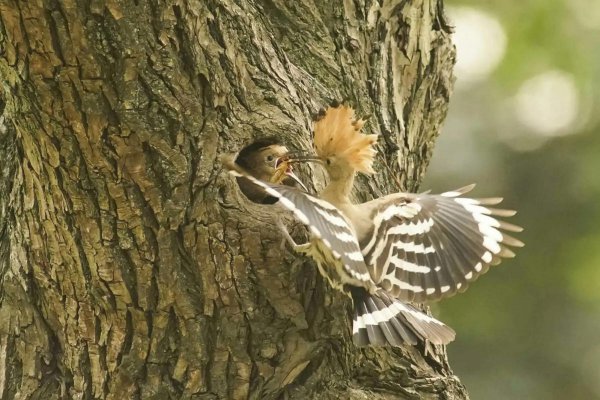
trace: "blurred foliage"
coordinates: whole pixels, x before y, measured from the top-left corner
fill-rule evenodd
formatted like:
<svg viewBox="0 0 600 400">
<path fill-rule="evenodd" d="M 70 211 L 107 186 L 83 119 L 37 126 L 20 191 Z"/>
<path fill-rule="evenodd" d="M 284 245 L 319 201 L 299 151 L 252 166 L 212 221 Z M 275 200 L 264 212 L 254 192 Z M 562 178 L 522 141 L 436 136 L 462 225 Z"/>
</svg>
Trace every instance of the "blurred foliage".
<svg viewBox="0 0 600 400">
<path fill-rule="evenodd" d="M 553 400 L 600 400 L 600 79 L 600 0 L 515 0 L 455 1 L 446 2 L 452 20 L 452 7 L 472 7 L 498 19 L 507 35 L 506 51 L 500 65 L 484 80 L 463 87 L 459 76 L 445 128 L 436 146 L 431 164 L 422 188 L 440 192 L 473 182 L 480 182 L 472 193 L 474 197 L 505 196 L 504 206 L 520 212 L 509 221 L 524 226 L 525 231 L 517 236 L 527 244 L 514 258 L 494 268 L 464 293 L 435 307 L 440 317 L 457 331 L 457 341 L 449 346 L 451 364 L 470 392 L 473 399 L 497 400 L 514 399 Z M 558 70 L 572 75 L 579 95 L 578 117 L 573 125 L 563 133 L 543 136 L 523 126 L 514 113 L 514 97 L 523 83 L 534 76 L 549 70 Z"/>
</svg>

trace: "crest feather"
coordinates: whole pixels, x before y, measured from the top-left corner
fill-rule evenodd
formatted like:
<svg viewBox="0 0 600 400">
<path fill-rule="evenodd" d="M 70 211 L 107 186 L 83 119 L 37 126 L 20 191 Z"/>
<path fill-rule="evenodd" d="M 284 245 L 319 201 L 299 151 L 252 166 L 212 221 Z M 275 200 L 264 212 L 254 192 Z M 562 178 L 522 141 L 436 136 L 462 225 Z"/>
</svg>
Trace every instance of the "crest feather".
<svg viewBox="0 0 600 400">
<path fill-rule="evenodd" d="M 360 132 L 363 126 L 365 121 L 361 119 L 355 120 L 354 111 L 351 107 L 344 105 L 327 108 L 323 117 L 316 122 L 314 128 L 314 144 L 317 155 L 322 158 L 334 156 L 339 158 L 343 158 L 357 171 L 365 173 L 374 173 L 372 166 L 376 151 L 373 146 L 377 140 L 377 134 L 364 134 Z"/>
</svg>

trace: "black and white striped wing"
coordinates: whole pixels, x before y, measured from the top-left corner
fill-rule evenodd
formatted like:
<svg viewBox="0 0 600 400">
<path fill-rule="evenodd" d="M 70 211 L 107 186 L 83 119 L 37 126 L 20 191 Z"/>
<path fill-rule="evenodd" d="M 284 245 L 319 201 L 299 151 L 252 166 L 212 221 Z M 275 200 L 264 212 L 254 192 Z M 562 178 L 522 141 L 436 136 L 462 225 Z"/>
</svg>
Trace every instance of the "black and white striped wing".
<svg viewBox="0 0 600 400">
<path fill-rule="evenodd" d="M 287 186 L 273 184 L 262 181 L 235 169 L 230 169 L 229 173 L 237 177 L 244 177 L 265 190 L 271 196 L 277 199 L 277 204 L 292 212 L 296 219 L 308 227 L 313 236 L 320 240 L 330 251 L 334 258 L 341 261 L 346 272 L 353 278 L 370 286 L 372 285 L 372 280 L 368 269 L 366 265 L 353 229 L 339 210 L 328 202 L 317 198 L 295 188 Z"/>
<path fill-rule="evenodd" d="M 514 211 L 497 209 L 486 207 L 500 203 L 502 198 L 476 199 L 465 198 L 461 196 L 472 189 L 472 185 L 467 187 L 439 195 L 419 194 L 394 194 L 363 205 L 372 212 L 373 229 L 360 243 L 364 258 L 377 285 L 402 300 L 421 302 L 438 300 L 465 290 L 469 284 L 487 271 L 490 265 L 496 265 L 504 258 L 515 257 L 509 246 L 520 247 L 524 244 L 503 231 L 521 232 L 522 228 L 496 219 L 495 216 L 506 217 L 514 215 Z"/>
</svg>

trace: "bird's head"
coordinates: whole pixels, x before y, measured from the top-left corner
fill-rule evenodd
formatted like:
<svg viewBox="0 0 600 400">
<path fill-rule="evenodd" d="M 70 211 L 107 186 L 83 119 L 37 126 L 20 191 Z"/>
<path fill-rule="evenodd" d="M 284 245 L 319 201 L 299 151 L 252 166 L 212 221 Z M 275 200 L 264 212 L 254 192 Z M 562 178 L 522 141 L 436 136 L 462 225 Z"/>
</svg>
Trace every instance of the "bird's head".
<svg viewBox="0 0 600 400">
<path fill-rule="evenodd" d="M 318 162 L 323 165 L 332 180 L 343 179 L 354 175 L 357 171 L 369 174 L 374 173 L 372 166 L 376 151 L 373 147 L 377 140 L 377 134 L 362 134 L 361 130 L 365 121 L 361 119 L 356 119 L 352 108 L 346 105 L 329 106 L 326 110 L 321 110 L 315 119 L 314 132 L 314 146 L 315 154 L 292 154 L 288 156 L 290 162 Z"/>
<path fill-rule="evenodd" d="M 292 165 L 287 163 L 281 166 L 280 160 L 284 159 L 288 153 L 288 149 L 275 137 L 271 136 L 259 139 L 244 147 L 235 157 L 233 161 L 238 166 L 254 177 L 268 182 L 293 186 L 298 185 L 306 190 L 305 186 L 294 173 Z"/>
<path fill-rule="evenodd" d="M 237 154 L 223 154 L 221 157 L 221 162 L 225 168 L 231 171 L 237 171 L 241 176 L 237 176 L 236 180 L 243 194 L 250 200 L 256 203 L 267 204 L 273 204 L 278 201 L 276 198 L 267 194 L 264 189 L 242 175 L 248 175 L 263 181 L 291 186 L 300 186 L 303 190 L 308 191 L 303 184 L 292 171 L 292 165 L 279 165 L 278 162 L 286 156 L 288 150 L 276 137 L 266 137 L 257 140 L 241 149 Z"/>
<path fill-rule="evenodd" d="M 243 148 L 238 154 L 235 160 L 235 163 L 260 178 L 271 176 L 275 173 L 275 164 L 277 159 L 284 156 L 288 153 L 288 149 L 280 143 L 278 139 L 274 137 L 266 137 L 258 140 Z"/>
</svg>

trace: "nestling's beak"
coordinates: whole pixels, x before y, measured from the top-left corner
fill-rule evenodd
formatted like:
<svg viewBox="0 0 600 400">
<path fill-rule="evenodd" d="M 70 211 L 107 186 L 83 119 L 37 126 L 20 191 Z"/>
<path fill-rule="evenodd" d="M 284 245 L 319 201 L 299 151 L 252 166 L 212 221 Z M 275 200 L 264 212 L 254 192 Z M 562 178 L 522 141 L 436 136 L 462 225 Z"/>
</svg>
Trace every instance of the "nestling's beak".
<svg viewBox="0 0 600 400">
<path fill-rule="evenodd" d="M 289 154 L 284 156 L 280 157 L 275 160 L 275 167 L 276 171 L 277 171 L 281 171 L 287 176 L 291 178 L 300 185 L 300 186 L 304 191 L 308 192 L 308 190 L 303 183 L 293 171 L 293 167 L 289 161 Z M 277 172 L 274 177 L 274 178 L 278 176 Z"/>
</svg>

